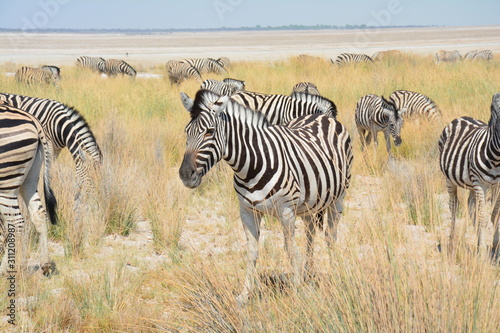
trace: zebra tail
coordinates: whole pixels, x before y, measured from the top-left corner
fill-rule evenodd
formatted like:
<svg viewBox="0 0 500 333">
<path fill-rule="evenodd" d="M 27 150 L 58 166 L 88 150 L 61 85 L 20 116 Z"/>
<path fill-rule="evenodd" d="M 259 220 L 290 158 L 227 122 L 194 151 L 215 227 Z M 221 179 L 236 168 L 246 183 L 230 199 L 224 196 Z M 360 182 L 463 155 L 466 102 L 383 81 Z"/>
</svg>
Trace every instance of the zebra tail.
<svg viewBox="0 0 500 333">
<path fill-rule="evenodd" d="M 43 136 L 41 139 L 41 143 L 43 148 L 44 162 L 43 178 L 44 186 L 44 197 L 46 210 L 49 218 L 51 222 L 51 224 L 56 225 L 58 221 L 58 218 L 56 210 L 57 206 L 57 200 L 50 186 L 50 165 L 52 162 L 53 157 L 52 155 L 53 149 L 51 143 Z"/>
</svg>

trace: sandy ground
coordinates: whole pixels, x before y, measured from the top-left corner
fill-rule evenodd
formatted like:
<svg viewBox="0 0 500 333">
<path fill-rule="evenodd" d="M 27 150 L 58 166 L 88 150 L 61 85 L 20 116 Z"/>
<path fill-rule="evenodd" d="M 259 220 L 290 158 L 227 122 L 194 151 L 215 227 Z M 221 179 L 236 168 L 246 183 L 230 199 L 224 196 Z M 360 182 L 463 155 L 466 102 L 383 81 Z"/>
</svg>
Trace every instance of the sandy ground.
<svg viewBox="0 0 500 333">
<path fill-rule="evenodd" d="M 89 55 L 123 59 L 133 64 L 161 64 L 170 59 L 177 59 L 187 57 L 217 57 L 225 56 L 235 61 L 248 60 L 265 60 L 270 61 L 305 53 L 312 55 L 334 58 L 342 52 L 364 53 L 370 55 L 380 50 L 397 49 L 422 54 L 432 54 L 440 49 L 451 50 L 458 49 L 462 54 L 475 49 L 490 49 L 495 53 L 500 51 L 500 26 L 481 26 L 477 27 L 449 27 L 397 28 L 356 30 L 277 31 L 200 32 L 161 34 L 66 34 L 0 33 L 0 63 L 10 62 L 32 66 L 45 64 L 60 65 L 72 65 L 80 55 Z"/>
</svg>

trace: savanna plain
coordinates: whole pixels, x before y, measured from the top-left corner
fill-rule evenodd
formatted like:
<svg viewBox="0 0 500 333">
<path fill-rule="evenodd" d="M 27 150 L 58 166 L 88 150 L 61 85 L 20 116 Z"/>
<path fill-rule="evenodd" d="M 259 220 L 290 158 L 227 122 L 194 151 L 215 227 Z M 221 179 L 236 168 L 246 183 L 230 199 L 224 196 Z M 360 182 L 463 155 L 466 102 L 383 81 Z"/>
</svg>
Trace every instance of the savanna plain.
<svg viewBox="0 0 500 333">
<path fill-rule="evenodd" d="M 448 256 L 450 214 L 444 176 L 439 169 L 437 141 L 442 130 L 452 119 L 466 115 L 488 122 L 492 95 L 500 90 L 500 53 L 494 50 L 495 60 L 488 62 L 435 63 L 432 52 L 406 52 L 400 57 L 363 65 L 338 68 L 326 57 L 304 62 L 293 56 L 270 60 L 234 60 L 227 75 L 205 75 L 219 80 L 228 77 L 246 80 L 246 90 L 287 95 L 299 81 L 313 81 L 322 95 L 334 101 L 338 109 L 337 119 L 347 127 L 353 141 L 354 161 L 351 186 L 348 190 L 334 251 L 328 254 L 322 233 L 315 237 L 315 275 L 297 289 L 289 285 L 286 278 L 291 269 L 284 251 L 281 227 L 276 219 L 267 217 L 263 224 L 258 264 L 259 282 L 258 290 L 245 307 L 238 307 L 235 299 L 243 285 L 246 261 L 245 240 L 239 216 L 238 202 L 232 186 L 232 171 L 222 162 L 207 174 L 201 186 L 193 191 L 185 188 L 177 175 L 185 147 L 184 128 L 191 118 L 178 97 L 181 90 L 193 97 L 201 83 L 191 79 L 173 87 L 166 76 L 165 62 L 128 62 L 139 72 L 161 76 L 109 79 L 78 68 L 70 60 L 61 66 L 61 87 L 19 85 L 10 74 L 23 65 L 43 65 L 52 60 L 26 63 L 11 61 L 0 62 L 0 91 L 53 99 L 75 107 L 86 119 L 96 137 L 104 156 L 102 167 L 95 173 L 95 189 L 84 204 L 81 217 L 76 216 L 74 204 L 75 178 L 73 160 L 64 150 L 52 166 L 52 186 L 59 203 L 59 224 L 50 227 L 50 252 L 59 272 L 48 278 L 37 272 L 26 272 L 18 282 L 18 324 L 13 328 L 3 319 L 0 329 L 22 332 L 457 332 L 500 332 L 500 266 L 476 256 L 476 234 L 465 205 L 460 206 L 457 250 L 453 257 Z M 443 112 L 442 120 L 434 121 L 406 121 L 402 133 L 402 146 L 392 148 L 393 159 L 389 160 L 380 133 L 378 149 L 370 146 L 362 153 L 354 119 L 355 104 L 365 94 L 389 95 L 399 89 L 417 91 L 432 98 Z M 28 223 L 30 262 L 36 261 L 38 254 L 36 234 Z M 0 309 L 7 309 L 7 280 L 0 279 Z M 300 218 L 296 230 L 297 244 L 305 251 L 305 235 Z M 468 193 L 459 190 L 461 203 L 466 203 Z M 487 241 L 491 245 L 492 228 L 490 224 Z M 214 49 L 212 57 L 223 56 Z"/>
</svg>

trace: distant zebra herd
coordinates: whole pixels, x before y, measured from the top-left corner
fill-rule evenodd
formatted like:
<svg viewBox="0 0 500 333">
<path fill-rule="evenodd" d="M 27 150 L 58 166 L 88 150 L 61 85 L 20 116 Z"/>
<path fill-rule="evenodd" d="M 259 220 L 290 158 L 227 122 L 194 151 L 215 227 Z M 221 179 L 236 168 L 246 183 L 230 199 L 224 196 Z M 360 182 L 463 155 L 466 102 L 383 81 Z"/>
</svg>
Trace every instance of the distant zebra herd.
<svg viewBox="0 0 500 333">
<path fill-rule="evenodd" d="M 126 62 L 122 60 L 118 59 L 105 59 L 100 57 L 80 56 L 76 61 L 76 65 L 83 68 L 87 68 L 93 71 L 101 74 L 105 74 L 109 77 L 115 77 L 118 75 L 125 75 L 130 77 L 135 78 L 137 74 L 136 70 Z"/>
<path fill-rule="evenodd" d="M 474 50 L 466 53 L 465 57 L 462 57 L 458 50 L 450 51 L 440 50 L 435 54 L 435 58 L 437 63 L 444 62 L 456 62 L 461 60 L 470 61 L 475 61 L 482 60 L 489 61 L 493 60 L 493 54 L 491 50 Z"/>
</svg>

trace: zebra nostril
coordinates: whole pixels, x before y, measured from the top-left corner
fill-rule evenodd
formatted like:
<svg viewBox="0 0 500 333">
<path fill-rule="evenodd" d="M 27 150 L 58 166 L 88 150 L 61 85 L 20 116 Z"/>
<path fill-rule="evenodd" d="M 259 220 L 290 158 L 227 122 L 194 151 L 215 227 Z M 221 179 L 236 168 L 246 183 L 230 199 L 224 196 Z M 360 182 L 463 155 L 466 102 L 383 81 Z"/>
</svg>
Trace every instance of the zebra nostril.
<svg viewBox="0 0 500 333">
<path fill-rule="evenodd" d="M 394 144 L 397 146 L 401 145 L 402 141 L 401 137 L 396 137 L 394 141 Z"/>
</svg>

